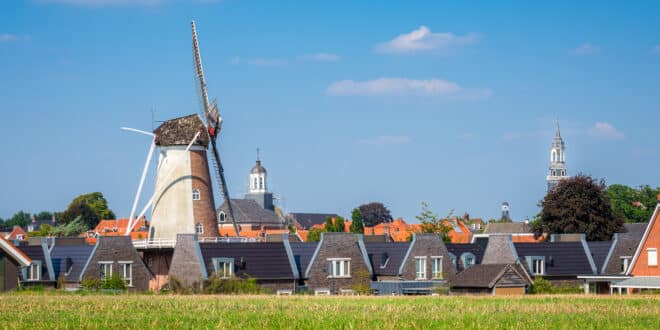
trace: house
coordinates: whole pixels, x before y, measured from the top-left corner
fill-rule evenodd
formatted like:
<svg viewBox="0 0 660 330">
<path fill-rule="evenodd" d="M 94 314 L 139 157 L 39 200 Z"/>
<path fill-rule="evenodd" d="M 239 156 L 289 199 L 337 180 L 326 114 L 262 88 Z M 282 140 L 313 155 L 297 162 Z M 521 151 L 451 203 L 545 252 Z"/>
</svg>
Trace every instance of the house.
<svg viewBox="0 0 660 330">
<path fill-rule="evenodd" d="M 132 243 L 131 237 L 127 236 L 101 236 L 98 239 L 87 262 L 83 268 L 80 275 L 80 280 L 87 278 L 107 279 L 117 275 L 125 281 L 129 291 L 145 291 L 149 289 L 150 282 L 153 278 L 153 274 L 145 264 Z"/>
<path fill-rule="evenodd" d="M 40 285 L 50 287 L 56 287 L 56 280 L 53 269 L 49 248 L 47 244 L 47 239 L 42 237 L 37 244 L 31 245 L 20 245 L 16 247 L 29 257 L 32 261 L 30 265 L 21 269 L 21 285 L 26 286 Z"/>
<path fill-rule="evenodd" d="M 303 272 L 306 285 L 309 289 L 316 292 L 337 293 L 348 292 L 359 287 L 368 287 L 373 276 L 373 272 L 363 240 L 362 235 L 347 233 L 321 233 L 321 238 L 307 267 Z"/>
<path fill-rule="evenodd" d="M 92 234 L 87 236 L 87 242 L 90 244 L 96 244 L 97 237 L 102 236 L 124 236 L 127 230 L 129 223 L 128 218 L 121 219 L 108 219 L 100 220 L 96 227 L 92 230 Z M 144 217 L 139 219 L 131 231 L 130 236 L 133 240 L 146 240 L 148 237 L 149 227 L 149 223 Z"/>
<path fill-rule="evenodd" d="M 488 222 L 482 234 L 474 234 L 472 237 L 471 242 L 475 242 L 481 238 L 488 237 L 491 235 L 510 235 L 514 243 L 532 243 L 545 241 L 546 237 L 543 235 L 537 235 L 531 231 L 531 226 L 526 222 L 516 222 L 500 223 Z"/>
<path fill-rule="evenodd" d="M 626 275 L 633 276 L 611 286 L 617 289 L 624 289 L 629 292 L 648 290 L 660 290 L 660 267 L 658 263 L 658 250 L 660 246 L 660 195 L 657 195 L 658 202 L 651 219 L 646 228 L 626 271 Z"/>
<path fill-rule="evenodd" d="M 332 218 L 337 218 L 339 215 L 332 213 L 289 213 L 286 217 L 287 222 L 291 224 L 300 230 L 307 230 L 311 229 L 315 225 L 322 225 L 325 223 L 325 219 L 329 217 Z"/>
<path fill-rule="evenodd" d="M 15 225 L 17 226 L 13 226 L 12 230 L 7 234 L 3 237 L 6 239 L 12 241 L 22 241 L 27 239 L 27 234 L 23 229 L 22 227 Z"/>
<path fill-rule="evenodd" d="M 170 281 L 174 280 L 186 287 L 196 287 L 201 288 L 203 281 L 213 276 L 224 278 L 254 278 L 260 287 L 272 290 L 295 290 L 298 284 L 299 274 L 289 242 L 285 240 L 280 242 L 262 243 L 200 242 L 195 235 L 188 235 L 180 234 L 177 238 L 177 242 L 171 264 L 169 274 Z"/>
<path fill-rule="evenodd" d="M 364 233 L 365 237 L 373 235 L 386 235 L 390 237 L 392 241 L 399 242 L 405 242 L 410 240 L 413 234 L 417 234 L 422 233 L 422 229 L 421 224 L 408 224 L 402 219 L 398 218 L 391 222 L 383 223 L 370 227 L 364 227 Z M 451 228 L 447 235 L 450 239 L 452 243 L 469 243 L 472 236 L 472 233 L 468 227 L 459 219 L 455 217 L 448 220 L 443 220 L 443 223 Z"/>
<path fill-rule="evenodd" d="M 35 216 L 33 215 L 32 214 L 31 221 L 31 222 L 26 226 L 27 232 L 31 232 L 40 230 L 41 226 L 42 225 L 57 226 L 57 222 L 55 216 L 53 215 L 51 219 L 43 219 L 37 220 Z"/>
<path fill-rule="evenodd" d="M 18 288 L 21 276 L 21 268 L 28 267 L 32 264 L 32 260 L 19 249 L 3 237 L 0 237 L 0 292 L 13 290 Z"/>
<path fill-rule="evenodd" d="M 272 210 L 263 208 L 258 202 L 252 199 L 231 199 L 231 203 L 235 222 L 241 227 L 241 236 L 244 236 L 242 231 L 259 231 L 265 228 L 274 229 L 286 229 L 283 220 Z M 221 236 L 236 236 L 233 224 L 228 215 L 227 203 L 225 202 L 218 210 L 218 223 Z"/>
<path fill-rule="evenodd" d="M 80 284 L 82 279 L 82 273 L 84 268 L 91 256 L 96 246 L 87 244 L 84 240 L 77 241 L 66 238 L 57 238 L 51 250 L 50 255 L 54 276 L 57 281 L 62 283 L 65 289 L 75 289 L 80 288 Z"/>
</svg>

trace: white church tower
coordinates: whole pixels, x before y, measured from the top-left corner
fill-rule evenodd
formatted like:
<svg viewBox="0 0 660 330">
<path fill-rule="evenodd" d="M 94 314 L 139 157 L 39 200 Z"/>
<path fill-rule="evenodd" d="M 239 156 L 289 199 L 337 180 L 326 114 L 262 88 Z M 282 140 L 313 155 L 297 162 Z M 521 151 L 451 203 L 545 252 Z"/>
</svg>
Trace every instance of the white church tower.
<svg viewBox="0 0 660 330">
<path fill-rule="evenodd" d="M 268 192 L 267 183 L 267 171 L 262 165 L 259 156 L 259 151 L 257 148 L 257 158 L 255 166 L 252 169 L 249 176 L 249 185 L 248 192 L 245 196 L 245 198 L 254 200 L 258 203 L 265 209 L 274 210 L 273 199 L 272 193 Z"/>
<path fill-rule="evenodd" d="M 565 158 L 565 144 L 561 136 L 560 131 L 559 124 L 557 121 L 557 127 L 555 136 L 551 145 L 550 160 L 549 173 L 546 179 L 547 181 L 547 190 L 550 191 L 556 187 L 560 181 L 568 178 L 567 173 Z"/>
</svg>

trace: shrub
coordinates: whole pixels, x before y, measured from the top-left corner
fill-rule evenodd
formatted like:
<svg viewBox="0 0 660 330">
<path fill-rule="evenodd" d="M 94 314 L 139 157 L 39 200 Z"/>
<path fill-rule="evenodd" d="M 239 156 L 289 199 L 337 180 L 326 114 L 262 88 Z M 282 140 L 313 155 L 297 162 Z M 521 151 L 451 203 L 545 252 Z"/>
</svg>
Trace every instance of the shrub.
<svg viewBox="0 0 660 330">
<path fill-rule="evenodd" d="M 557 286 L 552 286 L 551 282 L 541 277 L 535 277 L 532 285 L 529 291 L 530 294 L 569 294 L 582 293 L 583 289 L 579 287 L 565 285 Z"/>
<path fill-rule="evenodd" d="M 60 276 L 58 277 L 56 286 L 58 290 L 59 289 L 64 290 L 66 286 L 66 279 L 64 275 L 65 274 L 60 274 Z"/>
<path fill-rule="evenodd" d="M 257 294 L 262 292 L 262 291 L 257 283 L 255 278 L 250 278 L 244 279 L 236 277 L 228 278 L 221 278 L 215 275 L 210 276 L 203 284 L 203 293 L 212 294 Z"/>
<path fill-rule="evenodd" d="M 370 295 L 373 293 L 373 289 L 371 287 L 371 277 L 370 273 L 365 268 L 356 272 L 355 276 L 357 280 L 355 284 L 350 288 L 356 293 L 362 295 Z"/>
<path fill-rule="evenodd" d="M 101 282 L 99 278 L 92 277 L 88 276 L 85 276 L 81 281 L 81 285 L 83 289 L 90 290 L 97 290 L 100 288 Z"/>
<path fill-rule="evenodd" d="M 127 286 L 126 287 L 126 283 L 122 277 L 118 274 L 113 274 L 111 277 L 102 279 L 100 285 L 101 290 L 102 289 L 111 290 L 126 290 Z"/>
</svg>

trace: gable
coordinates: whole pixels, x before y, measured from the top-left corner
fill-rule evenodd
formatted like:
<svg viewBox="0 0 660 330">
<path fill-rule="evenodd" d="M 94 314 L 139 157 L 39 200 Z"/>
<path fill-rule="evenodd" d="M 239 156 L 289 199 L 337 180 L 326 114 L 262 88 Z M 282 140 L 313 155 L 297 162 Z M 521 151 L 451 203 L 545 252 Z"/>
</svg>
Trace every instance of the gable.
<svg viewBox="0 0 660 330">
<path fill-rule="evenodd" d="M 525 279 L 517 272 L 509 265 L 504 272 L 500 276 L 496 281 L 494 287 L 516 287 L 525 286 L 528 284 L 526 279 Z"/>
<path fill-rule="evenodd" d="M 13 259 L 21 266 L 29 266 L 32 262 L 30 258 L 3 237 L 0 237 L 0 248 L 9 256 Z"/>
<path fill-rule="evenodd" d="M 657 262 L 658 250 L 660 250 L 660 221 L 657 220 L 660 216 L 660 203 L 657 204 L 652 217 L 637 248 L 634 256 L 632 260 L 631 265 L 626 273 L 627 275 L 640 276 L 660 276 L 660 267 Z M 653 248 L 655 252 L 656 265 L 649 265 L 649 253 Z"/>
</svg>

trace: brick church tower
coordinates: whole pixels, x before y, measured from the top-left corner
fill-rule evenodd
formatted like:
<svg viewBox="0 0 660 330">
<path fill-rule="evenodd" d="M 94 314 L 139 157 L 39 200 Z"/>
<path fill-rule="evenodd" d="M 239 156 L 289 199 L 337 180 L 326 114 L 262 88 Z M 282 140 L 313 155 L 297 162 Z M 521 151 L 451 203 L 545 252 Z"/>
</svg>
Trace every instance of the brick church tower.
<svg viewBox="0 0 660 330">
<path fill-rule="evenodd" d="M 155 130 L 156 144 L 159 148 L 159 156 L 149 239 L 175 240 L 177 234 L 189 234 L 196 233 L 201 237 L 218 237 L 218 226 L 213 194 L 211 179 L 206 151 L 210 141 L 204 124 L 197 114 L 173 119 L 166 121 Z M 193 141 L 198 132 L 198 137 Z"/>
</svg>

